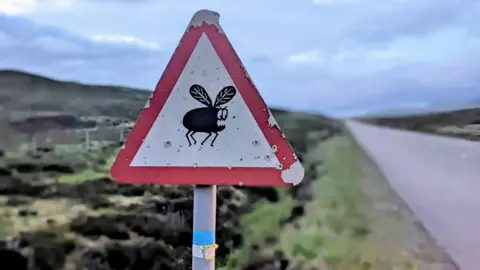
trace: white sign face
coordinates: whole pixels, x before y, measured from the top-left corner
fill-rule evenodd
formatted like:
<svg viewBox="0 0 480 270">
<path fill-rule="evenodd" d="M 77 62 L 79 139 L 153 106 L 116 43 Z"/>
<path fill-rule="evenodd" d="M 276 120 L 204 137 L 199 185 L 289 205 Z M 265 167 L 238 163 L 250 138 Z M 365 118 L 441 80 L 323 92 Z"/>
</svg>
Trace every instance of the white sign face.
<svg viewBox="0 0 480 270">
<path fill-rule="evenodd" d="M 280 164 L 272 149 L 243 99 L 237 87 L 233 82 L 207 36 L 203 33 L 176 84 L 140 148 L 129 166 L 149 166 L 153 167 L 164 166 L 207 167 L 252 167 L 275 168 Z"/>
</svg>

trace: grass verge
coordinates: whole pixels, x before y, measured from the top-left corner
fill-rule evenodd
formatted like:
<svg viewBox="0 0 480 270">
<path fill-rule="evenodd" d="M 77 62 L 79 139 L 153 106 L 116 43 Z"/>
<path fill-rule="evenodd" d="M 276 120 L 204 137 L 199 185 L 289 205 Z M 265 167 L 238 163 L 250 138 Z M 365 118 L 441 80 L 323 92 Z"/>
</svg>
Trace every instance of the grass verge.
<svg viewBox="0 0 480 270">
<path fill-rule="evenodd" d="M 98 179 L 98 178 L 108 176 L 108 172 L 100 172 L 95 170 L 89 169 L 88 169 L 81 172 L 70 175 L 65 175 L 61 176 L 57 179 L 58 183 L 67 184 L 77 184 L 82 183 L 86 181 Z"/>
<path fill-rule="evenodd" d="M 389 240 L 383 239 L 383 235 L 393 233 L 391 229 L 395 220 L 389 219 L 389 223 L 383 222 L 388 228 L 378 228 L 378 217 L 371 215 L 375 206 L 368 194 L 364 192 L 364 185 L 362 181 L 365 177 L 359 159 L 358 148 L 354 147 L 354 142 L 346 137 L 338 136 L 320 144 L 310 150 L 305 157 L 304 165 L 321 164 L 316 166 L 318 177 L 310 184 L 314 199 L 305 205 L 305 215 L 291 223 L 281 226 L 281 221 L 288 217 L 295 202 L 283 189 L 282 198 L 277 204 L 264 201 L 257 204 L 254 211 L 243 217 L 241 221 L 244 229 L 244 244 L 242 248 L 230 255 L 222 270 L 238 269 L 239 262 L 245 262 L 253 257 L 253 246 L 259 246 L 263 255 L 269 256 L 280 250 L 290 262 L 288 269 L 347 270 L 386 269 L 416 269 L 411 261 L 405 258 L 403 247 L 399 244 L 390 249 L 382 244 Z M 267 240 L 273 236 L 277 239 L 274 242 Z"/>
</svg>

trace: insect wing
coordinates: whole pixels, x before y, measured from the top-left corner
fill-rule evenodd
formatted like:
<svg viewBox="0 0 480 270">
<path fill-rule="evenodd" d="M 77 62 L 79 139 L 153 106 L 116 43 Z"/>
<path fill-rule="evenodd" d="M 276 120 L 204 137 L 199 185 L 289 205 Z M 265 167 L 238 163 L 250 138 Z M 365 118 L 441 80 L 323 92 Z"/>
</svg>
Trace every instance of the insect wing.
<svg viewBox="0 0 480 270">
<path fill-rule="evenodd" d="M 215 101 L 214 107 L 216 107 L 225 104 L 230 101 L 234 97 L 236 93 L 236 89 L 232 86 L 226 86 L 228 87 L 224 87 L 218 94 Z"/>
<path fill-rule="evenodd" d="M 210 107 L 212 106 L 212 102 L 208 94 L 204 88 L 202 86 L 195 84 L 190 87 L 189 91 L 192 97 L 203 104 Z"/>
</svg>

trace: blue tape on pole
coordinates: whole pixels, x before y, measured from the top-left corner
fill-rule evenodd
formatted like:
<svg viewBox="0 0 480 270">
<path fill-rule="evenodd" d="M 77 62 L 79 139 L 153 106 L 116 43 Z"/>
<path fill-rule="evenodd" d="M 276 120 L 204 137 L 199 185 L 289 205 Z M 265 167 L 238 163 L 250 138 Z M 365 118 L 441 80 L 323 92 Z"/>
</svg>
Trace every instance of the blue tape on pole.
<svg viewBox="0 0 480 270">
<path fill-rule="evenodd" d="M 211 245 L 215 243 L 215 231 L 193 231 L 193 244 L 196 245 Z"/>
</svg>

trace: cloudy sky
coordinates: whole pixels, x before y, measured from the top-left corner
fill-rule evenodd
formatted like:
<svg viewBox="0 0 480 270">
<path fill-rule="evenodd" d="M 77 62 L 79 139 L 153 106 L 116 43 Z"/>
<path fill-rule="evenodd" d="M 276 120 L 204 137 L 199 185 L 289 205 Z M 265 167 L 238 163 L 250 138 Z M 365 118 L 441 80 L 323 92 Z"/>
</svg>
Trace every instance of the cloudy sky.
<svg viewBox="0 0 480 270">
<path fill-rule="evenodd" d="M 206 8 L 220 12 L 221 24 L 268 105 L 338 115 L 347 115 L 394 108 L 425 108 L 447 103 L 460 103 L 480 97 L 480 0 L 273 0 L 70 0 L 0 0 L 0 68 L 20 69 L 60 79 L 80 81 L 87 83 L 124 85 L 152 90 L 159 78 L 195 10 Z"/>
</svg>

